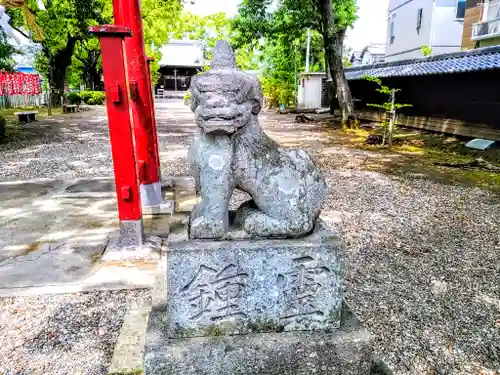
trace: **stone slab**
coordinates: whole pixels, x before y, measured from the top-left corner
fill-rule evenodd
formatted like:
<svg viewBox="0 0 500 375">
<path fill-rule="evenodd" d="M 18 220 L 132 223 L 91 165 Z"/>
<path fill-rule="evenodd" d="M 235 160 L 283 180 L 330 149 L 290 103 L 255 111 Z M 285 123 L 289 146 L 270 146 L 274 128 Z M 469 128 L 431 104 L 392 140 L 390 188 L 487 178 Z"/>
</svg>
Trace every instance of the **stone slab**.
<svg viewBox="0 0 500 375">
<path fill-rule="evenodd" d="M 309 375 L 369 375 L 373 362 L 372 346 L 370 335 L 348 309 L 343 308 L 341 318 L 341 327 L 332 331 L 267 333 L 231 336 L 204 337 L 180 339 L 169 339 L 163 328 L 164 324 L 165 311 L 153 310 L 150 316 L 144 362 L 145 366 L 145 375 Z"/>
<path fill-rule="evenodd" d="M 254 332 L 317 330 L 331 330 L 339 327 L 342 296 L 342 244 L 338 237 L 319 220 L 314 233 L 304 238 L 287 240 L 181 241 L 169 243 L 166 257 L 168 295 L 167 304 L 168 316 L 166 330 L 171 338 L 244 334 Z"/>
<path fill-rule="evenodd" d="M 110 366 L 108 370 L 108 374 L 118 375 L 119 374 L 141 374 L 144 366 L 143 361 L 149 313 L 152 306 L 146 305 L 129 310 L 126 315 L 123 322 L 118 339 L 114 347 L 113 355 Z"/>
<path fill-rule="evenodd" d="M 158 205 L 154 206 L 144 206 L 142 207 L 142 211 L 143 215 L 170 215 L 174 213 L 175 209 L 175 201 L 173 200 L 167 200 L 162 203 Z"/>
</svg>

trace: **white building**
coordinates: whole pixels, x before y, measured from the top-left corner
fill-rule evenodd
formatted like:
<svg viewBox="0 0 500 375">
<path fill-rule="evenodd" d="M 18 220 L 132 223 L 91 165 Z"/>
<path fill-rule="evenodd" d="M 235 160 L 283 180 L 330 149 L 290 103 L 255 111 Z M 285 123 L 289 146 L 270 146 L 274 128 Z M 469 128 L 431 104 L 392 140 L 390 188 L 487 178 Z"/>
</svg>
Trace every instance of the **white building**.
<svg viewBox="0 0 500 375">
<path fill-rule="evenodd" d="M 373 64 L 380 63 L 385 61 L 385 44 L 373 44 L 366 46 L 363 50 L 353 53 L 350 61 L 353 66 L 368 65 Z"/>
<path fill-rule="evenodd" d="M 472 40 L 477 42 L 479 47 L 485 47 L 489 46 L 500 45 L 500 0 L 484 0 L 484 3 L 476 6 L 483 8 L 478 10 L 482 12 L 481 21 L 473 25 L 472 36 Z"/>
<path fill-rule="evenodd" d="M 185 92 L 190 88 L 191 77 L 198 73 L 202 69 L 204 58 L 204 52 L 203 43 L 198 40 L 170 40 L 168 44 L 163 45 L 160 50 L 162 54 L 162 58 L 159 62 L 160 67 L 159 71 L 161 76 L 157 85 L 157 89 L 168 91 L 178 91 Z"/>
<path fill-rule="evenodd" d="M 159 63 L 160 66 L 176 66 L 197 67 L 201 67 L 204 59 L 203 46 L 202 42 L 198 40 L 170 40 L 168 44 L 163 45 L 160 50 L 162 54 L 161 60 Z"/>
<path fill-rule="evenodd" d="M 463 27 L 466 5 L 466 0 L 390 0 L 388 14 L 388 28 L 385 60 L 386 62 L 423 57 L 422 46 L 428 46 L 432 47 L 432 55 L 461 51 Z"/>
</svg>

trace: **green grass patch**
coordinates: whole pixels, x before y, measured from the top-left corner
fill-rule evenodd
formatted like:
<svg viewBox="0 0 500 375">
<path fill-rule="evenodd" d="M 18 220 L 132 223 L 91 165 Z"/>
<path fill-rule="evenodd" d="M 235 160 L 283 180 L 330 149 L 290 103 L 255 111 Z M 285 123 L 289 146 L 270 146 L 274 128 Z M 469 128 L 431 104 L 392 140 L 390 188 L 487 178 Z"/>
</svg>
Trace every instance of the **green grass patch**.
<svg viewBox="0 0 500 375">
<path fill-rule="evenodd" d="M 29 137 L 29 131 L 23 128 L 23 124 L 19 123 L 17 114 L 15 115 L 16 112 L 31 111 L 39 111 L 35 118 L 39 121 L 47 117 L 47 108 L 30 107 L 22 108 L 16 108 L 0 109 L 0 117 L 5 118 L 5 137 L 2 141 L 2 143 L 7 143 L 14 140 L 23 140 Z"/>
<path fill-rule="evenodd" d="M 483 170 L 474 170 L 446 167 L 437 165 L 438 163 L 457 164 L 464 164 L 469 163 L 480 157 L 493 165 L 500 166 L 500 147 L 482 151 L 470 149 L 464 146 L 471 138 L 459 137 L 402 128 L 398 128 L 393 140 L 393 146 L 390 150 L 387 146 L 375 145 L 370 145 L 365 142 L 370 134 L 382 134 L 382 128 L 369 129 L 363 126 L 359 129 L 351 130 L 343 130 L 339 128 L 332 128 L 330 123 L 325 129 L 325 142 L 327 147 L 333 145 L 361 149 L 378 153 L 382 157 L 372 159 L 363 165 L 363 169 L 372 170 L 394 175 L 404 173 L 411 172 L 422 177 L 446 183 L 462 183 L 479 187 L 500 193 L 500 173 Z"/>
</svg>

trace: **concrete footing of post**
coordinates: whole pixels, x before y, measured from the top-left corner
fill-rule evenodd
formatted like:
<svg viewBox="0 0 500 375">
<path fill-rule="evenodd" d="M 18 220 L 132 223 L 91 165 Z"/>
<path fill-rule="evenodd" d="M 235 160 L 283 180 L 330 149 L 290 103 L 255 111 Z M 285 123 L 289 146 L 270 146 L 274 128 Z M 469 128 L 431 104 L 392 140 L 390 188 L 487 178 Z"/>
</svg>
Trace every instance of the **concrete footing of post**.
<svg viewBox="0 0 500 375">
<path fill-rule="evenodd" d="M 140 184 L 140 190 L 142 209 L 143 214 L 148 215 L 168 215 L 173 213 L 175 209 L 175 202 L 173 201 L 164 200 L 162 190 L 162 182 L 158 182 L 151 184 Z"/>
<path fill-rule="evenodd" d="M 134 221 L 120 221 L 120 229 L 111 235 L 101 259 L 101 263 L 108 263 L 138 260 L 145 261 L 149 260 L 153 261 L 157 261 L 161 258 L 162 244 L 162 238 L 155 236 L 146 236 L 144 232 L 142 220 Z"/>
</svg>

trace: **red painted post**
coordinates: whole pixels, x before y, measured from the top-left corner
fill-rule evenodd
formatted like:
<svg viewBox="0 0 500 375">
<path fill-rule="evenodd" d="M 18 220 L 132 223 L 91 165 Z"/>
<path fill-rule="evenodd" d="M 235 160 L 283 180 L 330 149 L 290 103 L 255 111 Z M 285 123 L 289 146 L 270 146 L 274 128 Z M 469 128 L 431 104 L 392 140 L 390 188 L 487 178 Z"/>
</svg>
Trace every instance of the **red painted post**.
<svg viewBox="0 0 500 375">
<path fill-rule="evenodd" d="M 157 130 L 154 105 L 150 108 L 152 108 L 152 116 L 154 129 L 153 133 L 155 136 L 156 155 L 157 155 L 158 168 L 160 179 L 161 182 L 161 168 L 159 156 L 159 149 L 158 134 Z M 151 77 L 151 71 L 150 66 L 152 61 L 154 61 L 154 58 L 150 56 L 147 56 L 146 61 L 147 59 L 147 65 L 148 77 Z M 151 102 L 154 103 L 154 94 L 152 84 L 150 80 L 148 87 L 149 89 L 149 94 Z"/>
<path fill-rule="evenodd" d="M 140 245 L 143 241 L 142 215 L 139 186 L 137 177 L 136 160 L 134 152 L 134 142 L 130 112 L 128 81 L 126 73 L 126 56 L 124 44 L 124 39 L 131 35 L 130 30 L 124 26 L 110 25 L 89 27 L 90 31 L 99 37 L 101 50 L 110 138 L 114 168 L 121 235 L 120 240 L 128 245 Z"/>
<path fill-rule="evenodd" d="M 134 132 L 135 148 L 141 186 L 141 197 L 142 205 L 146 207 L 155 207 L 163 203 L 159 170 L 159 164 L 158 147 L 155 143 L 156 139 L 154 120 L 152 114 L 154 110 L 154 103 L 149 93 L 150 79 L 147 68 L 140 0 L 113 0 L 113 4 L 115 24 L 129 27 L 133 37 L 125 39 L 125 45 L 127 57 L 127 69 L 130 86 L 132 119 Z"/>
</svg>

